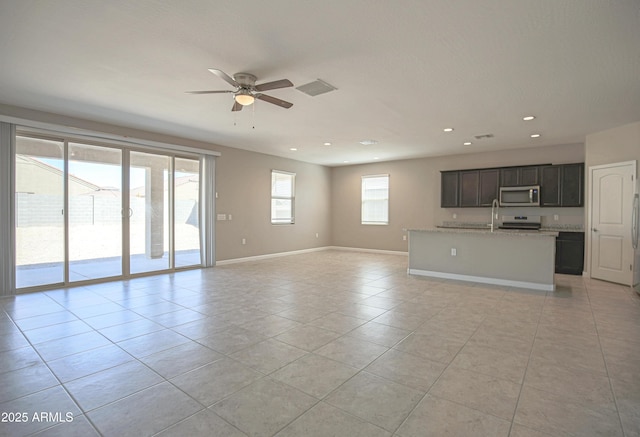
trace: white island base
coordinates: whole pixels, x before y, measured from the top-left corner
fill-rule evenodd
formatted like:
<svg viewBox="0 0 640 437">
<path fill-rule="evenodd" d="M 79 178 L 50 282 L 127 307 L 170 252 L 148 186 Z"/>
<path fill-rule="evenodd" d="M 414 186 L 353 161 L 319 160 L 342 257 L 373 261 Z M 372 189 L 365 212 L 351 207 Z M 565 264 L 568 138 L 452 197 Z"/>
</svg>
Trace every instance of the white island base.
<svg viewBox="0 0 640 437">
<path fill-rule="evenodd" d="M 555 267 L 555 238 L 558 233 L 548 232 L 529 232 L 502 230 L 491 232 L 487 230 L 471 230 L 436 228 L 437 229 L 409 230 L 409 274 L 522 288 L 549 291 L 555 291 L 554 277 Z"/>
</svg>

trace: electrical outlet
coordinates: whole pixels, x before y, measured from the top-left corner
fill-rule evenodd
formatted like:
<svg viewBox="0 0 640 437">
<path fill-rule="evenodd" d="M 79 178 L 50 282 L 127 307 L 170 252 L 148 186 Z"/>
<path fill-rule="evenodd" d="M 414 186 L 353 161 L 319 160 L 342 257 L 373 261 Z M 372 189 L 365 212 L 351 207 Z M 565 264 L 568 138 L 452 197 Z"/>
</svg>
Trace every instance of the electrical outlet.
<svg viewBox="0 0 640 437">
<path fill-rule="evenodd" d="M 317 238 L 319 238 L 319 233 L 316 233 L 315 236 Z"/>
<path fill-rule="evenodd" d="M 455 248 L 451 248 L 451 256 L 457 256 L 457 249 Z"/>
<path fill-rule="evenodd" d="M 558 214 L 554 214 L 553 217 L 554 221 L 558 221 L 559 220 L 559 216 Z"/>
<path fill-rule="evenodd" d="M 242 245 L 246 245 L 246 239 L 244 238 L 242 238 Z"/>
<path fill-rule="evenodd" d="M 230 214 L 228 214 L 228 220 L 232 220 L 232 215 Z"/>
<path fill-rule="evenodd" d="M 453 213 L 453 219 L 457 219 L 457 213 Z"/>
<path fill-rule="evenodd" d="M 405 235 L 403 235 L 403 241 L 406 241 L 407 240 L 407 236 Z"/>
</svg>

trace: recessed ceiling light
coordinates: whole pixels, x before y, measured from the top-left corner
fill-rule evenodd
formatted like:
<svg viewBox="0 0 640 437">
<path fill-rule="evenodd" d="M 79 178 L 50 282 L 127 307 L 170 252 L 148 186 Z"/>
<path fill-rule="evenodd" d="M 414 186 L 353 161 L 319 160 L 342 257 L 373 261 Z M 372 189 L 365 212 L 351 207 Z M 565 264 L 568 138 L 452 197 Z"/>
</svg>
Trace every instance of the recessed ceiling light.
<svg viewBox="0 0 640 437">
<path fill-rule="evenodd" d="M 360 144 L 365 145 L 373 145 L 378 143 L 378 141 L 371 139 L 366 139 L 368 140 L 363 140 L 359 142 Z"/>
<path fill-rule="evenodd" d="M 532 134 L 530 135 L 532 139 L 533 138 L 537 138 L 541 137 L 541 134 L 539 134 L 535 133 L 537 134 Z"/>
<path fill-rule="evenodd" d="M 290 151 L 296 151 L 299 149 L 295 148 L 290 148 Z"/>
<path fill-rule="evenodd" d="M 348 162 L 350 161 L 347 160 L 343 161 L 343 163 L 350 163 Z"/>
<path fill-rule="evenodd" d="M 444 132 L 451 132 L 455 129 L 451 128 L 444 128 L 444 130 L 443 128 Z"/>
<path fill-rule="evenodd" d="M 379 160 L 379 157 L 375 157 L 372 159 L 376 160 Z"/>
<path fill-rule="evenodd" d="M 330 142 L 324 142 L 323 145 L 326 146 L 330 146 L 333 144 Z"/>
<path fill-rule="evenodd" d="M 536 116 L 529 115 L 531 116 L 527 116 L 523 117 L 523 120 L 526 121 L 530 121 L 536 118 L 534 117 Z"/>
<path fill-rule="evenodd" d="M 472 142 L 464 142 L 463 145 L 468 146 L 472 144 Z"/>
</svg>

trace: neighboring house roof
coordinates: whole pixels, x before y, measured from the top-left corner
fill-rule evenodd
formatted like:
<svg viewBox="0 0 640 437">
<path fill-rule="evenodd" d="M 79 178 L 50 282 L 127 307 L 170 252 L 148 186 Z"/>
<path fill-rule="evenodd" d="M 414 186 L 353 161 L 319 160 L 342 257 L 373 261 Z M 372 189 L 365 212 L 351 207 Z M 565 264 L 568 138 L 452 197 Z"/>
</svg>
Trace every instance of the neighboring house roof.
<svg viewBox="0 0 640 437">
<path fill-rule="evenodd" d="M 17 165 L 20 165 L 20 163 L 28 165 L 32 165 L 42 170 L 53 174 L 62 178 L 63 176 L 63 171 L 57 168 L 35 158 L 28 156 L 17 154 L 16 157 Z M 99 191 L 101 187 L 83 179 L 77 177 L 73 175 L 69 175 L 69 181 L 84 186 L 91 191 Z"/>
<path fill-rule="evenodd" d="M 179 177 L 175 179 L 175 188 L 185 187 L 188 183 L 195 183 L 194 187 L 196 188 L 196 194 L 198 186 L 199 180 L 198 176 L 190 175 L 185 176 Z M 131 197 L 145 197 L 145 186 L 142 186 L 131 189 Z"/>
</svg>

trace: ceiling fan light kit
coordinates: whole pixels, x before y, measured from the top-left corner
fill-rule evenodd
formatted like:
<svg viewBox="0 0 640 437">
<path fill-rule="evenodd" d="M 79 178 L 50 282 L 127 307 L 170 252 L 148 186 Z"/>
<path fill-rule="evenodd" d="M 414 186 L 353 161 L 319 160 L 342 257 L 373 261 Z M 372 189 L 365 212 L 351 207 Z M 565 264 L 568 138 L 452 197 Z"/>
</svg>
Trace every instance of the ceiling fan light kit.
<svg viewBox="0 0 640 437">
<path fill-rule="evenodd" d="M 224 80 L 235 88 L 235 91 L 227 90 L 193 91 L 186 92 L 192 94 L 207 94 L 230 93 L 234 93 L 234 104 L 231 111 L 240 111 L 244 107 L 252 104 L 258 99 L 281 107 L 287 109 L 294 105 L 289 102 L 264 94 L 261 92 L 281 88 L 292 87 L 294 84 L 287 79 L 283 79 L 256 85 L 256 76 L 246 73 L 237 73 L 232 77 L 221 70 L 215 69 L 209 69 L 209 71 Z"/>
<path fill-rule="evenodd" d="M 247 90 L 242 89 L 235 94 L 234 98 L 236 102 L 243 106 L 247 106 L 253 104 L 255 100 L 254 96 Z"/>
</svg>

